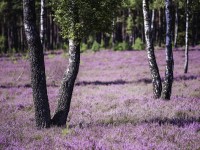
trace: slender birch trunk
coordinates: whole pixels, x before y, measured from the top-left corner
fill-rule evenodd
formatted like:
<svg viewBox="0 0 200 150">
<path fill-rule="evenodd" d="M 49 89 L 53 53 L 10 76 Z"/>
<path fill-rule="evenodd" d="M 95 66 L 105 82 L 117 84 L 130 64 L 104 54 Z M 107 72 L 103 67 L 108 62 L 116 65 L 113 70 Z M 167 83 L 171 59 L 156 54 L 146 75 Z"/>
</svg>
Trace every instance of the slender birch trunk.
<svg viewBox="0 0 200 150">
<path fill-rule="evenodd" d="M 59 97 L 58 101 L 57 108 L 54 115 L 52 119 L 52 123 L 53 125 L 62 126 L 66 124 L 66 122 L 70 108 L 71 101 L 74 85 L 79 69 L 80 57 L 80 41 L 78 40 L 71 40 L 73 39 L 69 40 L 69 64 L 67 69 L 64 74 L 63 80 L 59 91 Z"/>
<path fill-rule="evenodd" d="M 50 127 L 50 110 L 48 100 L 46 85 L 46 81 L 45 68 L 44 61 L 43 48 L 41 43 L 39 34 L 36 27 L 36 20 L 35 5 L 35 1 L 33 0 L 23 0 L 23 6 L 24 24 L 25 32 L 28 44 L 30 50 L 30 54 L 31 74 L 31 82 L 33 93 L 33 99 L 34 103 L 35 111 L 36 126 L 39 128 L 43 128 Z"/>
<path fill-rule="evenodd" d="M 165 6 L 166 24 L 166 56 L 166 61 L 165 76 L 163 85 L 162 98 L 166 100 L 169 100 L 171 95 L 173 79 L 173 72 L 174 64 L 172 48 L 172 0 L 165 0 Z"/>
<path fill-rule="evenodd" d="M 78 8 L 76 5 L 75 0 L 71 1 L 71 7 L 69 8 L 70 10 L 73 14 L 71 20 L 71 27 L 70 29 L 73 36 L 73 37 L 69 39 L 69 64 L 67 69 L 64 74 L 63 80 L 60 87 L 59 92 L 59 97 L 58 101 L 57 108 L 51 121 L 53 125 L 62 126 L 66 125 L 66 123 L 68 115 L 70 108 L 71 101 L 72 97 L 73 90 L 76 78 L 79 70 L 80 58 L 80 40 L 78 37 L 78 32 L 76 28 L 76 24 L 79 23 Z"/>
<path fill-rule="evenodd" d="M 177 48 L 177 44 L 178 32 L 178 1 L 175 7 L 175 28 L 174 41 L 174 47 Z"/>
<path fill-rule="evenodd" d="M 43 46 L 44 49 L 44 40 L 45 26 L 45 0 L 41 0 L 41 5 L 40 20 L 40 36 L 41 42 Z"/>
<path fill-rule="evenodd" d="M 151 37 L 152 43 L 154 43 L 155 37 L 154 38 L 155 34 L 155 26 L 154 28 L 155 24 L 155 11 L 153 8 L 152 12 L 151 21 Z"/>
<path fill-rule="evenodd" d="M 153 88 L 154 97 L 156 98 L 160 98 L 161 94 L 162 88 L 161 80 L 158 68 L 155 55 L 154 53 L 154 49 L 152 37 L 152 32 L 150 26 L 149 8 L 149 1 L 147 0 L 143 0 L 143 10 L 144 22 L 145 34 L 146 46 L 148 57 L 149 65 L 152 78 Z"/>
<path fill-rule="evenodd" d="M 185 30 L 186 28 L 185 35 L 185 58 L 184 69 L 184 73 L 187 73 L 188 72 L 188 68 L 189 54 L 188 56 L 189 50 L 189 44 L 188 46 L 189 42 L 188 34 L 189 24 L 189 9 L 188 11 L 189 0 L 186 0 L 186 26 Z"/>
</svg>

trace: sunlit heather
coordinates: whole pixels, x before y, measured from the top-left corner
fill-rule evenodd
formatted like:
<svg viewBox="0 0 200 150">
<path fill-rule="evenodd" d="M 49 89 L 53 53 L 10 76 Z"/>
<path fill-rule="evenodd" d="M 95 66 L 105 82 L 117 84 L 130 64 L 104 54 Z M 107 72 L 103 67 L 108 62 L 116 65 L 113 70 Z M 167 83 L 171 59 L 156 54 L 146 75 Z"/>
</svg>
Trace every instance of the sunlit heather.
<svg viewBox="0 0 200 150">
<path fill-rule="evenodd" d="M 55 149 L 62 150 L 66 149 L 79 150 L 87 149 L 88 150 L 182 150 L 200 150 L 200 47 L 191 48 L 189 65 L 188 74 L 184 74 L 184 53 L 183 49 L 178 49 L 174 51 L 174 58 L 175 62 L 174 73 L 174 80 L 171 101 L 166 101 L 159 99 L 153 99 L 151 79 L 148 64 L 146 51 L 133 51 L 115 52 L 107 50 L 103 50 L 95 53 L 91 52 L 82 53 L 80 69 L 74 90 L 70 112 L 67 123 L 66 128 L 51 127 L 53 128 L 39 130 L 35 127 L 34 112 L 30 82 L 30 78 L 29 61 L 24 57 L 13 57 L 15 58 L 4 57 L 0 57 L 0 149 L 15 150 L 36 150 L 40 149 L 51 150 Z M 67 66 L 68 62 L 67 55 L 61 53 L 45 55 L 46 71 L 49 100 L 52 114 L 55 109 L 57 101 L 57 96 L 60 83 L 63 73 Z M 156 55 L 161 76 L 164 77 L 165 63 L 165 50 L 155 50 Z"/>
</svg>

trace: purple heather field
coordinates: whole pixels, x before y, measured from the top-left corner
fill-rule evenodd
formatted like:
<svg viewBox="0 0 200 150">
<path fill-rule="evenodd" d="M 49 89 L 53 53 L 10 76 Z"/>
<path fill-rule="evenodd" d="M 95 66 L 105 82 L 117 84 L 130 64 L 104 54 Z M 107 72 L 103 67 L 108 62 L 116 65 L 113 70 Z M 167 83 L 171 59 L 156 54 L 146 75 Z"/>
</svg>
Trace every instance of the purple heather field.
<svg viewBox="0 0 200 150">
<path fill-rule="evenodd" d="M 104 50 L 94 53 L 90 51 L 81 54 L 80 71 L 77 78 L 67 124 L 65 128 L 52 127 L 48 129 L 37 130 L 35 126 L 34 111 L 32 97 L 32 91 L 30 85 L 30 71 L 29 62 L 26 57 L 0 57 L 0 149 L 13 150 L 63 150 L 67 149 L 72 150 L 162 150 L 200 150 L 200 51 L 200 47 L 191 47 L 188 75 L 183 73 L 184 55 L 183 49 L 178 49 L 174 50 L 174 58 L 175 62 L 174 71 L 174 80 L 171 101 L 166 101 L 159 99 L 153 99 L 151 78 L 147 60 L 147 56 L 146 51 L 128 51 L 116 52 L 108 50 Z M 68 56 L 61 52 L 57 54 L 45 54 L 46 72 L 51 113 L 52 115 L 57 103 L 57 95 L 62 76 L 68 62 Z M 164 77 L 165 63 L 165 50 L 155 50 L 156 54 L 161 76 Z"/>
</svg>

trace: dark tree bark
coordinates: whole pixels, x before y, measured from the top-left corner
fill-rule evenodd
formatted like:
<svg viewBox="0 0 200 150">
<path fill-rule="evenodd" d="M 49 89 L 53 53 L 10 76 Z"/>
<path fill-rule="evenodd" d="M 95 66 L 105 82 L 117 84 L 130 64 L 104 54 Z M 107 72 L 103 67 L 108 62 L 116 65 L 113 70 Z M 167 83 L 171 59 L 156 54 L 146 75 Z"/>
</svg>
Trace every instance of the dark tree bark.
<svg viewBox="0 0 200 150">
<path fill-rule="evenodd" d="M 113 37 L 115 37 L 114 41 L 116 42 L 114 43 L 122 43 L 123 42 L 123 38 L 122 27 L 122 23 L 123 22 L 120 21 L 116 22 L 115 36 Z"/>
<path fill-rule="evenodd" d="M 70 108 L 70 106 L 73 90 L 74 84 L 79 70 L 80 56 L 80 41 L 78 40 L 69 40 L 69 64 L 67 69 L 64 74 L 63 80 L 59 91 L 59 96 L 57 108 L 54 115 L 52 119 L 52 124 L 55 125 L 59 126 L 63 126 L 67 123 L 66 122 Z"/>
<path fill-rule="evenodd" d="M 97 33 L 96 34 L 96 42 L 100 44 L 101 44 L 102 34 L 103 33 L 99 32 Z"/>
<path fill-rule="evenodd" d="M 188 11 L 189 0 L 186 0 L 186 24 L 185 31 L 186 29 L 185 34 L 185 58 L 184 69 L 184 73 L 187 73 L 188 71 L 188 66 L 189 54 L 188 56 L 189 51 L 189 47 L 188 43 L 189 45 L 189 40 L 187 39 L 189 39 L 188 35 L 189 23 L 189 9 Z"/>
<path fill-rule="evenodd" d="M 160 98 L 161 94 L 162 88 L 161 80 L 158 68 L 155 55 L 154 53 L 154 49 L 152 37 L 152 33 L 150 25 L 149 7 L 149 1 L 147 0 L 143 0 L 143 8 L 144 24 L 145 32 L 146 46 L 148 57 L 149 65 L 152 78 L 153 88 L 154 97 L 156 98 Z"/>
<path fill-rule="evenodd" d="M 33 93 L 33 99 L 35 108 L 35 112 L 36 126 L 39 128 L 45 128 L 50 126 L 50 110 L 48 100 L 46 85 L 46 78 L 45 73 L 44 58 L 42 45 L 40 39 L 39 33 L 36 28 L 36 22 L 35 5 L 35 1 L 33 0 L 23 0 L 23 6 L 24 24 L 25 32 L 28 44 L 30 50 L 30 54 L 31 74 L 31 82 Z"/>
<path fill-rule="evenodd" d="M 173 70 L 174 64 L 172 48 L 172 0 L 165 0 L 165 6 L 166 24 L 166 61 L 165 76 L 163 85 L 162 98 L 166 100 L 169 100 L 171 95 L 172 86 L 173 80 Z"/>
</svg>

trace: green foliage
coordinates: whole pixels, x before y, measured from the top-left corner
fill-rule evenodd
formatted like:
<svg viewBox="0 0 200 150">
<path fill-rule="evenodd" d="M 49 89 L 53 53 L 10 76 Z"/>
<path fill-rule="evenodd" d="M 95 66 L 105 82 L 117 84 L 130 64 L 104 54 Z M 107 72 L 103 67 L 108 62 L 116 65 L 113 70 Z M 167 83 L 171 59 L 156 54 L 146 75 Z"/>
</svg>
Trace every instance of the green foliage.
<svg viewBox="0 0 200 150">
<path fill-rule="evenodd" d="M 94 41 L 94 42 L 91 49 L 92 49 L 92 51 L 96 52 L 100 50 L 100 44 L 96 41 Z"/>
<path fill-rule="evenodd" d="M 84 43 L 81 43 L 80 50 L 81 48 L 81 52 L 83 52 L 87 50 L 88 49 L 88 45 Z"/>
<path fill-rule="evenodd" d="M 53 0 L 52 3 L 53 9 L 55 12 L 55 19 L 56 21 L 59 25 L 61 29 L 61 33 L 64 38 L 79 39 L 79 40 L 87 36 L 92 32 L 108 32 L 112 30 L 112 22 L 113 18 L 117 12 L 119 7 L 121 3 L 119 0 L 98 0 L 94 2 L 93 0 Z"/>
<path fill-rule="evenodd" d="M 126 22 L 127 24 L 127 33 L 131 34 L 132 33 L 133 25 L 134 27 L 133 22 L 133 18 L 130 16 L 129 15 Z"/>
<path fill-rule="evenodd" d="M 62 48 L 64 51 L 68 51 L 69 47 L 67 43 L 64 43 L 62 47 Z"/>
<path fill-rule="evenodd" d="M 87 40 L 88 49 L 91 49 L 94 42 L 94 37 L 90 35 Z"/>
<path fill-rule="evenodd" d="M 105 44 L 104 40 L 101 40 L 100 48 L 103 49 L 105 48 Z"/>
<path fill-rule="evenodd" d="M 5 37 L 4 36 L 0 36 L 0 52 L 2 52 L 4 50 L 5 46 Z"/>
<path fill-rule="evenodd" d="M 183 46 L 185 43 L 185 32 L 180 32 L 178 33 L 177 44 Z"/>
<path fill-rule="evenodd" d="M 150 7 L 153 9 L 157 9 L 164 8 L 165 5 L 165 1 L 163 0 L 154 0 Z"/>
<path fill-rule="evenodd" d="M 123 7 L 128 8 L 132 8 L 130 9 L 136 10 L 142 8 L 142 0 L 124 0 L 123 3 Z"/>
<path fill-rule="evenodd" d="M 65 127 L 62 131 L 62 135 L 65 136 L 69 134 L 70 132 L 69 126 L 67 122 L 66 124 L 66 129 Z"/>
<path fill-rule="evenodd" d="M 124 42 L 120 43 L 115 44 L 114 49 L 115 51 L 119 51 L 128 50 L 129 48 L 129 47 L 128 43 Z"/>
<path fill-rule="evenodd" d="M 139 38 L 138 37 L 135 41 L 135 44 L 132 45 L 132 48 L 135 50 L 144 50 L 145 49 L 145 45 L 141 39 Z"/>
</svg>

